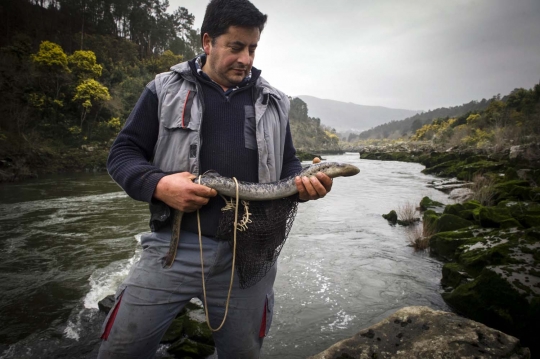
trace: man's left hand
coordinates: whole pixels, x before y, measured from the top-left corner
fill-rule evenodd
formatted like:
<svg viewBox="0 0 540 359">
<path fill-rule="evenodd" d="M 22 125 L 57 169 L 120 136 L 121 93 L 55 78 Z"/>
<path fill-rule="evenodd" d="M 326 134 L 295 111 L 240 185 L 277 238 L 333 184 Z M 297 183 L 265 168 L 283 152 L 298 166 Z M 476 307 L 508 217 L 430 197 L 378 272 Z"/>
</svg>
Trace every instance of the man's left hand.
<svg viewBox="0 0 540 359">
<path fill-rule="evenodd" d="M 332 179 L 322 172 L 319 172 L 314 176 L 309 177 L 305 176 L 302 177 L 298 176 L 295 179 L 295 183 L 297 187 L 299 195 L 299 199 L 304 201 L 311 200 L 315 200 L 324 197 L 331 190 L 332 186 Z"/>
</svg>

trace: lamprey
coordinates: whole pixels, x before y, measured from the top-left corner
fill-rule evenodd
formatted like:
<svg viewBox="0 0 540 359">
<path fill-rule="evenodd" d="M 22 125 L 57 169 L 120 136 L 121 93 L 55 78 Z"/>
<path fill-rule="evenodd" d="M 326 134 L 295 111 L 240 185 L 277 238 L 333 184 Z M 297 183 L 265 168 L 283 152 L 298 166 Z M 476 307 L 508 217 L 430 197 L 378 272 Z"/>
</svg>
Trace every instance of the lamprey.
<svg viewBox="0 0 540 359">
<path fill-rule="evenodd" d="M 335 162 L 321 162 L 305 168 L 298 174 L 279 181 L 267 183 L 258 183 L 238 181 L 238 191 L 240 199 L 248 201 L 255 201 L 272 200 L 287 197 L 296 194 L 298 191 L 295 182 L 295 176 L 313 176 L 319 172 L 324 173 L 331 178 L 354 176 L 360 172 L 359 168 L 350 164 Z M 219 194 L 234 198 L 236 195 L 236 183 L 232 178 L 224 177 L 213 171 L 208 171 L 194 181 L 208 187 L 215 189 Z M 165 268 L 170 267 L 174 261 L 179 240 L 180 229 L 183 212 L 175 210 L 173 215 L 172 236 L 169 251 L 165 260 Z"/>
</svg>

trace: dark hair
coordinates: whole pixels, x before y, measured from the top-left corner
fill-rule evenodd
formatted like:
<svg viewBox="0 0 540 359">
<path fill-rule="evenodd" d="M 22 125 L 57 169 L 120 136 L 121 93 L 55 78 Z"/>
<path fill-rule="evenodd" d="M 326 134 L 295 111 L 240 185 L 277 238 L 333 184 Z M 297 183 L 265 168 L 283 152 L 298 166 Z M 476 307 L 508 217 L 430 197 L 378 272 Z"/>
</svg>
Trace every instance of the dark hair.
<svg viewBox="0 0 540 359">
<path fill-rule="evenodd" d="M 227 32 L 230 26 L 234 26 L 250 28 L 257 27 L 262 32 L 267 19 L 267 15 L 263 14 L 248 0 L 211 0 L 207 6 L 201 29 L 201 43 L 205 32 L 211 37 L 213 42 L 219 36 Z"/>
</svg>

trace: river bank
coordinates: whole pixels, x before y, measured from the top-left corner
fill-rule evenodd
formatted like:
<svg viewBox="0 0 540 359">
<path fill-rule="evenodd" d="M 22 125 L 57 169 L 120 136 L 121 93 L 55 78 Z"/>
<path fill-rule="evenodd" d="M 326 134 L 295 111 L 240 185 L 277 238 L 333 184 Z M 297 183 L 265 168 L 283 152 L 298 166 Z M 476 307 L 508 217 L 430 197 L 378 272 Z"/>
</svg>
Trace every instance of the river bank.
<svg viewBox="0 0 540 359">
<path fill-rule="evenodd" d="M 422 238 L 429 240 L 430 254 L 444 261 L 441 283 L 446 290 L 441 296 L 457 313 L 521 339 L 523 345 L 529 347 L 533 355 L 540 353 L 540 346 L 537 340 L 540 329 L 540 187 L 540 145 L 515 146 L 497 151 L 463 149 L 440 152 L 428 147 L 419 148 L 412 145 L 402 144 L 398 146 L 366 147 L 360 154 L 361 158 L 389 161 L 419 162 L 426 166 L 422 173 L 458 179 L 460 189 L 450 188 L 450 194 L 454 191 L 461 191 L 461 199 L 455 203 L 438 208 L 422 207 Z"/>
<path fill-rule="evenodd" d="M 106 171 L 106 163 L 109 151 L 110 144 L 106 143 L 90 145 L 85 145 L 76 148 L 63 146 L 32 145 L 27 143 L 23 146 L 9 145 L 3 145 L 0 149 L 0 183 L 4 182 L 15 182 L 30 179 L 34 179 L 44 175 L 63 173 L 94 172 Z"/>
</svg>

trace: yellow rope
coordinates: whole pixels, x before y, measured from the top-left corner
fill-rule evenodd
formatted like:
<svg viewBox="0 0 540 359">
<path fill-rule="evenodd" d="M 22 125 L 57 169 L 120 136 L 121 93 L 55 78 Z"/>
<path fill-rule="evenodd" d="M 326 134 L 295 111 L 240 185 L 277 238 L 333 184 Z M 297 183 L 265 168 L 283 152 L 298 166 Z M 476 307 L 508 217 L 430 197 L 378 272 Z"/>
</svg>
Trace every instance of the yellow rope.
<svg viewBox="0 0 540 359">
<path fill-rule="evenodd" d="M 234 176 L 233 179 L 236 184 L 236 202 L 235 215 L 233 243 L 233 251 L 232 264 L 230 284 L 228 292 L 224 317 L 221 323 L 217 329 L 212 328 L 209 320 L 208 311 L 206 291 L 205 287 L 203 258 L 202 239 L 200 221 L 199 211 L 197 209 L 198 232 L 199 236 L 200 252 L 200 256 L 202 275 L 203 295 L 204 301 L 204 305 L 206 320 L 208 326 L 211 331 L 219 331 L 225 323 L 228 312 L 229 303 L 234 279 L 235 260 L 236 246 L 236 231 L 238 219 L 238 212 L 239 192 L 237 179 Z M 199 176 L 199 185 L 201 180 L 201 176 Z"/>
</svg>

